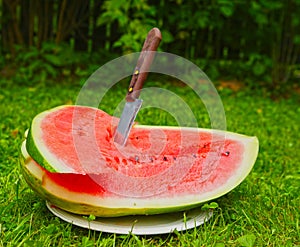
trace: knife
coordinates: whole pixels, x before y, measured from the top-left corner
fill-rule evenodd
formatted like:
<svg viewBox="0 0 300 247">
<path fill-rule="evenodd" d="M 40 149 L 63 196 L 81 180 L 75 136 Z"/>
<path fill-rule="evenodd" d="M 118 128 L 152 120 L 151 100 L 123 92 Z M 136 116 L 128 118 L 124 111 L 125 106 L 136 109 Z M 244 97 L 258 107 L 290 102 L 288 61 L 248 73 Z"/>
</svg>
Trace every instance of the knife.
<svg viewBox="0 0 300 247">
<path fill-rule="evenodd" d="M 145 41 L 132 76 L 128 89 L 126 97 L 126 102 L 118 124 L 118 126 L 114 135 L 114 142 L 124 146 L 126 143 L 131 129 L 137 114 L 142 104 L 142 99 L 139 99 L 140 92 L 147 77 L 149 69 L 154 57 L 154 51 L 156 51 L 159 44 L 162 38 L 160 30 L 157 28 L 152 28 L 149 32 Z"/>
</svg>

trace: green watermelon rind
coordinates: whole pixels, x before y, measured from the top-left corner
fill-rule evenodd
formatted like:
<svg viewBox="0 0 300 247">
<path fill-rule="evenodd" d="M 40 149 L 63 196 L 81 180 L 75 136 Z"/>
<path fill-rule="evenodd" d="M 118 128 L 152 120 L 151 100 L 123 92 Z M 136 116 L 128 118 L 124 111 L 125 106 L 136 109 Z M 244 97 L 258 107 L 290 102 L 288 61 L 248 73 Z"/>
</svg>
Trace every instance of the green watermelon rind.
<svg viewBox="0 0 300 247">
<path fill-rule="evenodd" d="M 32 127 L 30 127 L 28 133 L 26 144 L 26 148 L 31 157 L 34 157 L 34 160 L 39 164 L 49 171 L 53 172 L 57 172 L 56 171 L 47 161 L 39 151 L 37 147 L 37 145 L 34 141 L 34 139 L 32 136 Z"/>
<path fill-rule="evenodd" d="M 30 126 L 27 137 L 26 146 L 27 151 L 31 157 L 34 157 L 34 159 L 37 163 L 45 168 L 49 171 L 54 172 L 59 172 L 63 171 L 54 167 L 53 168 L 53 164 L 56 162 L 52 162 L 51 163 L 52 159 L 51 155 L 46 156 L 46 157 L 41 153 L 39 149 L 43 148 L 44 146 L 42 142 L 42 138 L 38 132 L 37 132 L 40 128 L 39 124 L 42 119 L 47 115 L 60 109 L 63 109 L 67 107 L 74 107 L 71 105 L 62 105 L 43 112 L 34 117 Z M 64 171 L 68 172 L 72 172 L 73 171 L 67 168 Z M 47 153 L 47 150 L 46 152 L 44 151 L 43 153 Z M 33 134 L 36 136 L 34 137 L 33 138 Z M 35 132 L 33 133 L 33 129 Z"/>
</svg>

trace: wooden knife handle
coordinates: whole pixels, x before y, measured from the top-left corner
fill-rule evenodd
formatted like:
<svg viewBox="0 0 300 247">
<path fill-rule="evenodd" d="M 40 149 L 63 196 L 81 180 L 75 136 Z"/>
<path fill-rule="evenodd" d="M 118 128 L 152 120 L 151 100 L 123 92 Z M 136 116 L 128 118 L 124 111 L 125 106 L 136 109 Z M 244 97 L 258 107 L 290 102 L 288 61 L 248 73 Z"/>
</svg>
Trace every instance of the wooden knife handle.
<svg viewBox="0 0 300 247">
<path fill-rule="evenodd" d="M 149 32 L 145 41 L 136 66 L 134 70 L 128 90 L 127 94 L 126 99 L 127 102 L 131 102 L 138 98 L 140 94 L 140 90 L 141 90 L 146 79 L 148 74 L 148 71 L 150 67 L 154 57 L 154 52 L 152 51 L 156 51 L 162 38 L 160 30 L 158 28 L 154 28 L 149 31 Z"/>
</svg>

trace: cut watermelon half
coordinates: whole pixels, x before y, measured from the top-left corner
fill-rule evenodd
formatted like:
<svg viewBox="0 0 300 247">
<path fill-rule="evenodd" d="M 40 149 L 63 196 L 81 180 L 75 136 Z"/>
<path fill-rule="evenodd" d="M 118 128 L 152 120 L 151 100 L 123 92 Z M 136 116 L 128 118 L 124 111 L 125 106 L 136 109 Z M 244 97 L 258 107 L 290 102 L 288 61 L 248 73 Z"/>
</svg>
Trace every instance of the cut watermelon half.
<svg viewBox="0 0 300 247">
<path fill-rule="evenodd" d="M 60 208 L 73 213 L 109 217 L 140 214 L 155 214 L 178 211 L 192 208 L 219 197 L 229 192 L 243 181 L 252 169 L 258 154 L 258 142 L 257 138 L 224 131 L 195 128 L 189 128 L 135 125 L 130 134 L 126 147 L 122 148 L 113 142 L 112 136 L 119 120 L 96 108 L 81 106 L 60 106 L 37 115 L 33 120 L 27 137 L 22 146 L 23 159 L 22 170 L 25 178 L 30 187 L 46 200 Z"/>
</svg>

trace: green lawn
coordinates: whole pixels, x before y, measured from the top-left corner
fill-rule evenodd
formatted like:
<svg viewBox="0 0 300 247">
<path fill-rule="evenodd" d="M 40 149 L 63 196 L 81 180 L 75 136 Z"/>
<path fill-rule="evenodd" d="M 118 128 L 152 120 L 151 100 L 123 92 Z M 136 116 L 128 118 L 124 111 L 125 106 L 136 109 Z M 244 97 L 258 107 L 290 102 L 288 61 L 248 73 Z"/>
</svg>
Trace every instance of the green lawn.
<svg viewBox="0 0 300 247">
<path fill-rule="evenodd" d="M 58 83 L 51 86 L 40 85 L 30 86 L 15 85 L 10 82 L 0 82 L 0 119 L 0 148 L 1 154 L 0 159 L 0 246 L 182 246 L 300 246 L 299 230 L 299 184 L 300 144 L 299 140 L 300 126 L 300 106 L 299 95 L 274 101 L 257 93 L 246 90 L 235 92 L 228 89 L 220 90 L 227 118 L 227 130 L 257 136 L 260 142 L 260 152 L 256 163 L 251 173 L 242 184 L 226 195 L 216 200 L 219 206 L 210 220 L 200 227 L 183 232 L 154 236 L 117 235 L 93 231 L 76 227 L 57 218 L 48 211 L 44 202 L 40 199 L 29 189 L 22 176 L 19 168 L 20 148 L 24 132 L 30 125 L 31 120 L 37 113 L 58 105 L 75 103 L 80 86 L 74 83 Z M 179 96 L 187 100 L 191 107 L 196 111 L 200 126 L 209 127 L 209 120 L 204 108 L 188 89 L 178 85 L 175 91 Z M 138 117 L 138 121 L 144 124 L 174 124 L 173 118 L 158 110 L 143 110 Z M 117 94 L 109 96 L 102 104 L 102 108 L 112 114 L 114 108 L 113 101 L 124 93 L 116 86 Z M 164 83 L 166 88 L 172 88 L 171 84 Z"/>
</svg>

